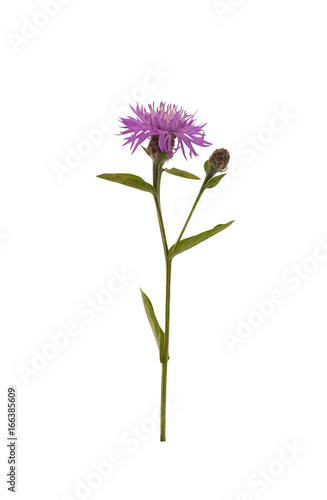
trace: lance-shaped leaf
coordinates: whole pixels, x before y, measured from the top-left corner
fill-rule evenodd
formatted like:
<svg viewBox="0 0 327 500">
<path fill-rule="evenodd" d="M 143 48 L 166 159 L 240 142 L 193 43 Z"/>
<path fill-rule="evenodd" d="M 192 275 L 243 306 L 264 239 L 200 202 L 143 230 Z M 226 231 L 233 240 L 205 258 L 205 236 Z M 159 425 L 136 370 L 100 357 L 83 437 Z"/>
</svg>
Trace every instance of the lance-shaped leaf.
<svg viewBox="0 0 327 500">
<path fill-rule="evenodd" d="M 226 174 L 221 174 L 223 175 L 216 176 L 212 178 L 204 185 L 204 189 L 207 189 L 212 188 L 218 185 L 219 183 Z"/>
<path fill-rule="evenodd" d="M 209 167 L 209 160 L 207 160 L 204 164 L 204 169 L 207 174 Z"/>
<path fill-rule="evenodd" d="M 220 224 L 216 226 L 212 229 L 191 237 L 184 239 L 180 241 L 169 249 L 169 258 L 171 259 L 177 255 L 195 246 L 213 236 L 222 231 L 231 225 L 235 221 L 231 221 L 225 224 Z"/>
<path fill-rule="evenodd" d="M 154 189 L 152 185 L 143 180 L 141 177 L 131 174 L 123 174 L 116 173 L 114 174 L 103 174 L 96 176 L 109 181 L 119 183 L 131 187 L 147 192 L 154 193 Z"/>
<path fill-rule="evenodd" d="M 199 180 L 201 179 L 197 176 L 189 172 L 175 168 L 170 168 L 172 169 L 164 169 L 167 173 L 185 178 Z"/>
<path fill-rule="evenodd" d="M 140 289 L 145 310 L 147 317 L 154 335 L 157 344 L 159 349 L 159 353 L 160 361 L 163 362 L 164 348 L 164 333 L 159 324 L 155 315 L 153 307 L 151 302 L 147 295 Z"/>
</svg>

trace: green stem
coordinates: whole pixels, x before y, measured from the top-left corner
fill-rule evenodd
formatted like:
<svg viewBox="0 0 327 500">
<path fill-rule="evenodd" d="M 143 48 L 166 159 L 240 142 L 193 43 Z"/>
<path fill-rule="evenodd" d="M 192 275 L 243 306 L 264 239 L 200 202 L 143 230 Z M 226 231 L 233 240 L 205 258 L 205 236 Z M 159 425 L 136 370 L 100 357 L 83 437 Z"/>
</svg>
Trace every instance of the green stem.
<svg viewBox="0 0 327 500">
<path fill-rule="evenodd" d="M 178 244 L 182 237 L 193 214 L 204 191 L 204 186 L 207 180 L 206 178 L 201 187 L 198 195 L 195 201 L 188 217 L 177 240 L 174 246 L 174 247 Z"/>
<path fill-rule="evenodd" d="M 170 297 L 171 275 L 171 270 L 172 262 L 168 254 L 168 247 L 161 209 L 160 196 L 160 189 L 162 170 L 162 166 L 154 162 L 153 165 L 153 185 L 155 189 L 154 198 L 162 240 L 165 255 L 166 273 L 166 290 L 165 313 L 165 326 L 164 349 L 162 364 L 161 393 L 161 406 L 160 429 L 160 441 L 166 441 L 166 412 L 167 390 L 167 376 L 169 353 L 169 338 L 170 316 Z"/>
<path fill-rule="evenodd" d="M 170 315 L 170 296 L 171 274 L 171 269 L 172 261 L 166 257 L 166 294 L 165 317 L 165 336 L 164 355 L 162 365 L 161 393 L 161 407 L 160 430 L 160 441 L 166 441 L 166 410 L 167 388 L 167 374 L 169 354 L 169 337 Z"/>
<path fill-rule="evenodd" d="M 153 194 L 156 207 L 157 214 L 160 230 L 166 260 L 168 257 L 168 247 L 166 235 L 163 220 L 161 209 L 160 194 L 160 189 L 162 170 L 161 166 L 153 162 L 153 185 L 155 189 L 155 193 Z"/>
<path fill-rule="evenodd" d="M 157 215 L 159 224 L 162 241 L 164 249 L 165 257 L 167 260 L 168 256 L 168 246 L 164 227 L 161 210 L 160 201 L 158 197 L 154 193 L 154 199 L 157 211 Z"/>
<path fill-rule="evenodd" d="M 160 429 L 160 441 L 166 441 L 166 411 L 167 389 L 167 376 L 169 353 L 169 335 L 170 313 L 170 294 L 171 272 L 171 261 L 168 255 L 168 247 L 161 209 L 160 196 L 160 189 L 162 170 L 162 166 L 154 161 L 153 166 L 153 185 L 155 189 L 154 198 L 161 235 L 164 250 L 166 267 L 166 293 L 165 316 L 165 329 L 164 350 L 162 362 L 161 396 L 161 406 Z"/>
<path fill-rule="evenodd" d="M 154 198 L 161 235 L 164 250 L 166 267 L 166 291 L 165 314 L 165 327 L 164 350 L 162 362 L 161 395 L 160 437 L 160 441 L 166 441 L 166 412 L 167 390 L 167 377 L 169 354 L 169 340 L 170 318 L 170 298 L 172 261 L 169 256 L 166 234 L 163 221 L 160 199 L 160 188 L 162 172 L 162 166 L 154 161 L 153 163 L 153 185 L 155 189 Z M 177 240 L 174 246 L 180 241 L 200 199 L 204 191 L 204 186 L 207 180 L 205 179 L 189 215 Z"/>
</svg>

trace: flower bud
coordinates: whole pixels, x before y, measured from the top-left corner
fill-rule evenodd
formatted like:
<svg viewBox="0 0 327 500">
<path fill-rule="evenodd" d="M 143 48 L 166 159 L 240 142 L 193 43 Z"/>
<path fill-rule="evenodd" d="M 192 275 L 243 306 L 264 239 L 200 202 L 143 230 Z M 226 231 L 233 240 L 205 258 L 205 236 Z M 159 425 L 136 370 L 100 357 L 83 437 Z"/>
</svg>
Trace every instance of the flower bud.
<svg viewBox="0 0 327 500">
<path fill-rule="evenodd" d="M 209 169 L 212 174 L 214 175 L 219 172 L 224 172 L 227 168 L 230 159 L 230 155 L 228 151 L 227 150 L 222 148 L 223 149 L 217 149 L 213 152 L 208 161 L 209 165 Z"/>
<path fill-rule="evenodd" d="M 171 156 L 170 156 L 165 152 L 160 149 L 159 144 L 159 137 L 160 136 L 156 135 L 151 136 L 151 138 L 147 148 L 147 153 L 154 161 L 159 160 L 160 156 L 161 158 L 162 163 L 166 162 L 172 155 L 174 149 L 176 136 L 172 133 L 171 148 Z"/>
</svg>

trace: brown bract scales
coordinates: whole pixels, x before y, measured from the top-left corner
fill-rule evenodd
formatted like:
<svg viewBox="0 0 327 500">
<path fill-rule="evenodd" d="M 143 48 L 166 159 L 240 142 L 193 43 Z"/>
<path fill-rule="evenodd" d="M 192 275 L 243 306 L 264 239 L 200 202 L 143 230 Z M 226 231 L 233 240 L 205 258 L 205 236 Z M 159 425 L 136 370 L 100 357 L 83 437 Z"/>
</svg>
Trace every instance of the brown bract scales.
<svg viewBox="0 0 327 500">
<path fill-rule="evenodd" d="M 222 148 L 223 149 L 216 149 L 212 154 L 209 159 L 209 166 L 215 168 L 216 172 L 222 172 L 226 170 L 230 159 L 230 155 L 228 151 L 227 150 Z"/>
</svg>

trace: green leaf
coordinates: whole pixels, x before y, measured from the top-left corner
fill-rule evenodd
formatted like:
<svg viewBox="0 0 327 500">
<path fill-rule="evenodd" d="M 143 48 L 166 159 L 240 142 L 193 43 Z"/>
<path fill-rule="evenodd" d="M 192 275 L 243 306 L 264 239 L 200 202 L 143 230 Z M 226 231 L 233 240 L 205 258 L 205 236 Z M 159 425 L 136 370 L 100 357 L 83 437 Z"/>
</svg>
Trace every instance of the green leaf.
<svg viewBox="0 0 327 500">
<path fill-rule="evenodd" d="M 186 171 L 174 168 L 170 168 L 172 169 L 164 169 L 167 173 L 185 178 L 199 180 L 201 179 L 197 176 L 193 174 Z"/>
<path fill-rule="evenodd" d="M 207 189 L 212 188 L 218 185 L 219 183 L 226 174 L 221 174 L 223 175 L 216 176 L 212 178 L 204 185 L 204 189 Z"/>
<path fill-rule="evenodd" d="M 209 167 L 209 161 L 207 160 L 204 164 L 204 169 L 207 174 Z"/>
<path fill-rule="evenodd" d="M 99 178 L 118 183 L 131 187 L 144 191 L 154 193 L 154 189 L 152 185 L 144 181 L 141 177 L 131 174 L 102 174 L 97 176 Z"/>
<path fill-rule="evenodd" d="M 161 363 L 163 362 L 164 348 L 164 333 L 159 324 L 155 315 L 154 310 L 152 304 L 150 300 L 144 292 L 140 289 L 145 310 L 147 317 L 154 335 L 157 344 L 159 349 L 159 354 Z"/>
<path fill-rule="evenodd" d="M 181 240 L 177 245 L 173 245 L 169 250 L 169 258 L 171 259 L 177 255 L 193 247 L 222 231 L 231 225 L 235 221 L 231 221 L 225 224 L 220 224 L 216 226 L 212 229 L 191 237 Z"/>
</svg>

